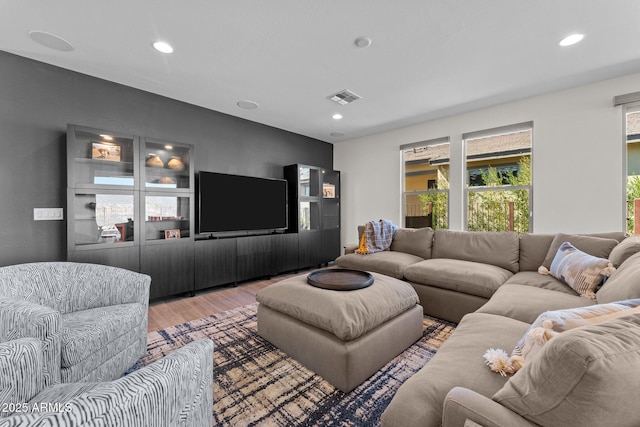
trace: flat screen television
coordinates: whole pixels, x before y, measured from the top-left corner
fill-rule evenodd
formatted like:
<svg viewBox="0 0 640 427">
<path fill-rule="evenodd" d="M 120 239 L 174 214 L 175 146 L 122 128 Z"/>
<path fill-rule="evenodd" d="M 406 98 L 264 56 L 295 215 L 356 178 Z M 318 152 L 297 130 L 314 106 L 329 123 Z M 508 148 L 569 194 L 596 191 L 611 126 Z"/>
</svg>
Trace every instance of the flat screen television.
<svg viewBox="0 0 640 427">
<path fill-rule="evenodd" d="M 200 171 L 197 180 L 198 208 L 197 226 L 199 234 L 215 234 L 230 235 L 235 233 L 281 231 L 287 228 L 287 181 L 282 179 L 273 179 Z"/>
</svg>

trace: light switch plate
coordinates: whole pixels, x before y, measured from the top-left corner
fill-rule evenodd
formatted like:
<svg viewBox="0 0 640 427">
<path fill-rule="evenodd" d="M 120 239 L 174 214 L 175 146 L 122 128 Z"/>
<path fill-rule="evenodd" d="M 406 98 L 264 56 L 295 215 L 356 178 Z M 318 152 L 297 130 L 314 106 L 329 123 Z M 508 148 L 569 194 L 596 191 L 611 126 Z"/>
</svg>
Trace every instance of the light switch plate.
<svg viewBox="0 0 640 427">
<path fill-rule="evenodd" d="M 49 220 L 63 220 L 63 208 L 34 208 L 34 221 Z"/>
</svg>

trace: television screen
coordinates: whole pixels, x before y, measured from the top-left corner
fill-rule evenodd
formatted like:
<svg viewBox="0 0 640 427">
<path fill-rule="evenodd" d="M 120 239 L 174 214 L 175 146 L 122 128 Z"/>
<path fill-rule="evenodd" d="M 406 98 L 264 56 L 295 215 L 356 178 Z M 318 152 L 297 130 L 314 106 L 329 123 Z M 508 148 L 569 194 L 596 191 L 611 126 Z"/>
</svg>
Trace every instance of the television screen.
<svg viewBox="0 0 640 427">
<path fill-rule="evenodd" d="M 287 181 L 280 179 L 270 179 L 201 171 L 198 175 L 198 233 L 225 233 L 232 232 L 282 230 L 287 228 Z"/>
</svg>

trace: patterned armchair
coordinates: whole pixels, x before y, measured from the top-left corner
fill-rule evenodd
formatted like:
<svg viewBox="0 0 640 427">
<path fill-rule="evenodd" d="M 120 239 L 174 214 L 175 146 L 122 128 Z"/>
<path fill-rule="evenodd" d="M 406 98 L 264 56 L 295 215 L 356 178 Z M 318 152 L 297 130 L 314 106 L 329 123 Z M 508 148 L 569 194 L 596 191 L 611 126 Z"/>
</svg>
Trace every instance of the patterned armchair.
<svg viewBox="0 0 640 427">
<path fill-rule="evenodd" d="M 52 426 L 67 427 L 151 426 L 158 427 L 208 427 L 212 426 L 213 402 L 213 340 L 203 339 L 194 341 L 152 364 L 114 381 L 94 383 L 61 383 L 48 387 L 44 386 L 44 342 L 34 338 L 23 338 L 0 343 L 0 427 Z"/>
<path fill-rule="evenodd" d="M 42 341 L 44 357 L 42 373 L 45 386 L 63 382 L 109 381 L 119 377 L 146 352 L 150 276 L 118 268 L 101 265 L 66 262 L 47 262 L 14 265 L 0 268 L 0 342 L 24 338 L 36 338 Z"/>
</svg>

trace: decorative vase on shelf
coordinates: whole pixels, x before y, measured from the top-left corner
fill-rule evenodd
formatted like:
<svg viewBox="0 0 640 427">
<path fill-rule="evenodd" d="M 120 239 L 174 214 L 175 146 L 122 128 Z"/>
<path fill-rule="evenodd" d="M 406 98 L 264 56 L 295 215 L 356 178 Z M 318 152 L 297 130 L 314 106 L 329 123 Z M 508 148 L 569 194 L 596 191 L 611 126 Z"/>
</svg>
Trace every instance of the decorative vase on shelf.
<svg viewBox="0 0 640 427">
<path fill-rule="evenodd" d="M 185 166 L 181 159 L 177 156 L 172 156 L 172 157 L 167 164 L 168 167 L 174 170 L 179 171 L 184 170 Z"/>
<path fill-rule="evenodd" d="M 160 168 L 164 167 L 164 164 L 158 155 L 152 154 L 146 161 L 146 165 L 150 167 L 156 167 Z"/>
<path fill-rule="evenodd" d="M 175 184 L 175 180 L 173 178 L 169 177 L 163 177 L 158 180 L 158 183 L 163 184 Z"/>
</svg>

